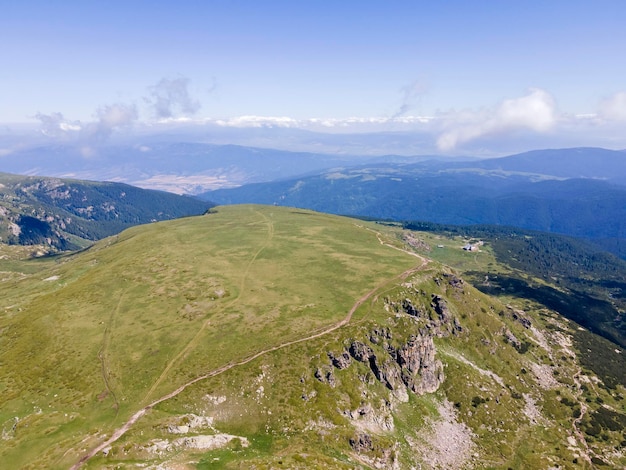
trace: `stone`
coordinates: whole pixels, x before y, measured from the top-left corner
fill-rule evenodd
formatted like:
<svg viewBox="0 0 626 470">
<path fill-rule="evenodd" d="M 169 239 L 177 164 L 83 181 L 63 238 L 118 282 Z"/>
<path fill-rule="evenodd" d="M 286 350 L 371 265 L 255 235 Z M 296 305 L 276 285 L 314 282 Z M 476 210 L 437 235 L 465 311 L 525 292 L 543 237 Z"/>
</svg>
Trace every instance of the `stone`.
<svg viewBox="0 0 626 470">
<path fill-rule="evenodd" d="M 341 370 L 346 368 L 350 366 L 351 362 L 351 358 L 349 354 L 344 350 L 340 355 L 336 356 L 331 352 L 328 352 L 327 354 L 331 361 L 332 365 Z"/>
<path fill-rule="evenodd" d="M 446 323 L 450 320 L 451 314 L 446 302 L 445 299 L 438 295 L 432 294 L 431 304 L 437 315 L 439 316 L 442 323 Z"/>
<path fill-rule="evenodd" d="M 372 451 L 374 448 L 374 446 L 371 438 L 372 437 L 365 433 L 359 433 L 354 437 L 350 439 L 350 445 L 355 452 Z"/>
<path fill-rule="evenodd" d="M 368 346 L 358 341 L 353 341 L 349 348 L 349 354 L 356 360 L 360 362 L 368 362 L 372 356 L 374 356 L 372 349 Z"/>
</svg>

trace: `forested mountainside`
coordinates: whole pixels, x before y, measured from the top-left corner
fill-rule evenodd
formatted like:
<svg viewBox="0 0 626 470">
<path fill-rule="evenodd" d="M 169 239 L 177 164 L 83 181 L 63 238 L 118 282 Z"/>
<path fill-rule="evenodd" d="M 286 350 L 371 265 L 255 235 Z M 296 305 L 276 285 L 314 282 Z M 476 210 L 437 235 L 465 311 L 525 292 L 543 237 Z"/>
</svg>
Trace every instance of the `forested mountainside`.
<svg viewBox="0 0 626 470">
<path fill-rule="evenodd" d="M 200 214 L 213 205 L 193 198 L 158 191 L 146 190 L 119 183 L 105 183 L 42 177 L 30 177 L 6 174 L 0 174 L 0 236 L 3 243 L 29 245 L 42 245 L 52 250 L 74 249 L 117 232 L 134 225 Z"/>
</svg>

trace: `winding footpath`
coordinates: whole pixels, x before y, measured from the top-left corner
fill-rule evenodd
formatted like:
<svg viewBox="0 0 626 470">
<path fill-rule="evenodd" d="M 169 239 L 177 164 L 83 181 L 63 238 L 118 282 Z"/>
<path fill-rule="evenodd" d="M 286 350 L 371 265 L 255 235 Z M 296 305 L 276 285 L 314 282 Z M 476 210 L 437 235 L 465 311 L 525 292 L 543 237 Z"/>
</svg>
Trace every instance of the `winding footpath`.
<svg viewBox="0 0 626 470">
<path fill-rule="evenodd" d="M 405 279 L 410 275 L 423 269 L 431 261 L 417 254 L 388 244 L 383 241 L 379 232 L 367 228 L 376 234 L 378 239 L 381 244 L 419 258 L 422 262 L 417 266 L 409 269 L 385 281 L 362 296 L 353 304 L 345 318 L 333 325 L 319 332 L 305 337 L 280 344 L 258 352 L 239 361 L 230 363 L 195 378 L 169 393 L 143 407 L 129 418 L 121 427 L 114 431 L 110 438 L 103 442 L 83 456 L 70 470 L 77 470 L 90 459 L 114 443 L 121 437 L 140 419 L 155 406 L 178 395 L 189 387 L 199 382 L 219 375 L 233 368 L 244 365 L 260 357 L 275 351 L 300 343 L 308 341 L 327 335 L 348 324 L 356 310 L 375 294 L 380 288 L 397 279 Z"/>
</svg>

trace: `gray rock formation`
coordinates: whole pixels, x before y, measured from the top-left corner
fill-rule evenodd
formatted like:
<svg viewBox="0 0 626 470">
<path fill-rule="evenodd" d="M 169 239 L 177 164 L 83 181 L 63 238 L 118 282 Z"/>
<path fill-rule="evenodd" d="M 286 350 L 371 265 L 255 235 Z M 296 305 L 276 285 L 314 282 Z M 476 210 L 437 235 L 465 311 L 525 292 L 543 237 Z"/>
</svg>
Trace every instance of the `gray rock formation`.
<svg viewBox="0 0 626 470">
<path fill-rule="evenodd" d="M 435 312 L 439 317 L 441 323 L 448 323 L 451 319 L 451 314 L 446 302 L 444 298 L 436 294 L 432 294 L 431 306 L 432 306 Z"/>
<path fill-rule="evenodd" d="M 341 369 L 349 367 L 351 363 L 350 357 L 359 362 L 367 364 L 377 380 L 393 391 L 397 390 L 401 387 L 405 387 L 417 394 L 430 393 L 436 391 L 444 379 L 442 363 L 435 358 L 435 348 L 432 336 L 411 335 L 406 342 L 396 349 L 388 342 L 392 335 L 387 331 L 374 332 L 370 334 L 371 343 L 381 345 L 384 349 L 384 353 L 378 354 L 369 346 L 358 340 L 353 340 L 348 349 L 339 355 L 328 353 L 332 363 L 336 368 Z M 332 372 L 316 369 L 315 378 L 332 386 L 336 384 Z"/>
<path fill-rule="evenodd" d="M 365 433 L 358 433 L 355 437 L 351 438 L 349 442 L 352 449 L 359 453 L 366 451 L 373 451 L 374 447 L 371 436 Z"/>
<path fill-rule="evenodd" d="M 351 358 L 347 351 L 343 351 L 340 355 L 336 356 L 331 352 L 327 353 L 331 361 L 332 365 L 339 369 L 344 369 L 348 367 L 351 363 Z"/>
<path fill-rule="evenodd" d="M 370 347 L 358 341 L 353 341 L 349 348 L 349 354 L 356 360 L 360 362 L 369 362 L 370 358 L 375 355 Z"/>
</svg>

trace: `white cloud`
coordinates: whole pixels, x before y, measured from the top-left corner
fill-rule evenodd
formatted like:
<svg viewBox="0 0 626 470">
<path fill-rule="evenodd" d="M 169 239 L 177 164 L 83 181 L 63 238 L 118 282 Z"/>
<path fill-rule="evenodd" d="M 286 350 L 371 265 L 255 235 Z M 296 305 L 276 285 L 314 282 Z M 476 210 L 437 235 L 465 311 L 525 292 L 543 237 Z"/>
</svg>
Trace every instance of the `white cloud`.
<svg viewBox="0 0 626 470">
<path fill-rule="evenodd" d="M 287 117 L 271 117 L 247 115 L 248 116 L 243 116 L 226 119 L 216 120 L 215 124 L 225 127 L 233 127 L 242 128 L 251 127 L 255 128 L 268 127 L 286 127 L 288 128 L 301 126 L 301 122 L 295 119 Z"/>
<path fill-rule="evenodd" d="M 113 131 L 122 128 L 131 126 L 138 118 L 138 113 L 135 105 L 121 104 L 114 104 L 99 108 L 96 113 L 97 121 L 88 124 L 84 129 L 84 134 L 88 140 L 95 141 L 104 141 L 111 135 Z"/>
<path fill-rule="evenodd" d="M 138 116 L 136 107 L 133 105 L 119 104 L 115 104 L 102 107 L 96 112 L 99 119 L 99 123 L 103 126 L 113 129 L 114 128 L 127 126 L 131 124 L 136 120 Z"/>
<path fill-rule="evenodd" d="M 422 125 L 434 121 L 435 117 L 423 116 L 374 117 L 325 118 L 296 119 L 288 117 L 279 117 L 247 115 L 226 119 L 213 120 L 209 119 L 202 120 L 202 123 L 214 124 L 224 127 L 249 128 L 269 128 L 273 127 L 329 130 L 334 129 L 351 132 L 358 132 L 364 130 L 381 130 L 379 126 L 388 125 Z"/>
<path fill-rule="evenodd" d="M 157 119 L 163 119 L 172 118 L 178 116 L 187 116 L 194 115 L 201 107 L 200 102 L 192 97 L 188 89 L 190 80 L 185 77 L 181 77 L 174 79 L 163 78 L 155 85 L 150 88 L 150 96 L 144 99 L 150 106 Z"/>
<path fill-rule="evenodd" d="M 552 95 L 540 89 L 532 89 L 528 95 L 518 98 L 505 100 L 494 109 L 478 112 L 452 113 L 443 117 L 444 130 L 437 140 L 437 145 L 440 150 L 447 151 L 455 149 L 458 145 L 478 138 L 483 136 L 505 134 L 521 130 L 529 130 L 539 133 L 547 132 L 556 124 L 556 108 Z"/>
<path fill-rule="evenodd" d="M 59 138 L 64 138 L 73 132 L 79 132 L 82 128 L 80 121 L 70 121 L 65 118 L 62 113 L 56 112 L 47 115 L 40 113 L 34 116 L 38 120 L 41 122 L 41 126 L 40 130 L 42 134 L 48 137 Z"/>
<path fill-rule="evenodd" d="M 618 92 L 601 102 L 599 111 L 599 115 L 604 119 L 618 121 L 626 121 L 626 92 Z"/>
</svg>

